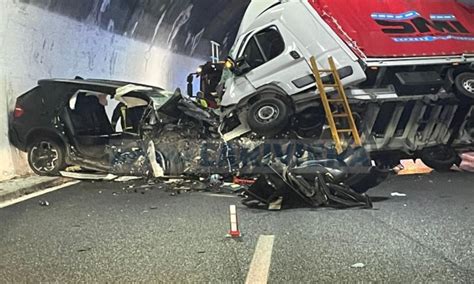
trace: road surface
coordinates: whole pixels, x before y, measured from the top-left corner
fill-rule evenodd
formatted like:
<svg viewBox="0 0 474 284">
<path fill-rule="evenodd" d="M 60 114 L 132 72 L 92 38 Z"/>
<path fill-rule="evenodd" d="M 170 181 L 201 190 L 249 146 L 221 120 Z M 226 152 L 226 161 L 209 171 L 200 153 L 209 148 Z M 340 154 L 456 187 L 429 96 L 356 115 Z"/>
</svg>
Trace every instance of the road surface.
<svg viewBox="0 0 474 284">
<path fill-rule="evenodd" d="M 85 182 L 7 207 L 0 210 L 0 282 L 174 282 L 220 282 L 255 283 L 259 279 L 270 283 L 368 281 L 404 283 L 411 282 L 445 282 L 472 283 L 474 276 L 473 238 L 474 232 L 474 174 L 459 173 L 396 177 L 369 192 L 375 201 L 373 210 L 294 209 L 277 212 L 248 209 L 240 204 L 240 198 L 229 194 L 215 194 L 203 192 L 190 192 L 173 195 L 157 186 L 147 190 L 140 188 L 143 182 L 118 183 L 108 182 Z M 229 228 L 228 210 L 230 204 L 236 204 L 243 238 L 239 240 L 225 238 Z M 392 192 L 405 193 L 405 197 L 391 197 Z M 50 206 L 39 206 L 39 200 L 47 200 Z"/>
</svg>

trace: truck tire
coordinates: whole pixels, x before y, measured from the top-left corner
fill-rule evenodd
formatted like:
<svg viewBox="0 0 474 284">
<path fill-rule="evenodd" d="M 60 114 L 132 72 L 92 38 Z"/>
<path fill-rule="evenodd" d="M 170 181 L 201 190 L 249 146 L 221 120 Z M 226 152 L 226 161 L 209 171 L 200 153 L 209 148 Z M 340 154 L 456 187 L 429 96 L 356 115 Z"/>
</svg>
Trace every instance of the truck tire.
<svg viewBox="0 0 474 284">
<path fill-rule="evenodd" d="M 273 136 L 280 133 L 288 126 L 289 120 L 290 108 L 283 100 L 276 97 L 269 97 L 258 100 L 250 108 L 247 117 L 247 121 L 252 131 L 260 135 L 267 136 Z"/>
<path fill-rule="evenodd" d="M 470 72 L 465 72 L 456 76 L 455 81 L 455 85 L 458 96 L 462 99 L 474 100 L 474 73 Z"/>
<path fill-rule="evenodd" d="M 455 165 L 460 165 L 461 159 L 457 153 L 451 147 L 445 146 L 438 146 L 436 147 L 432 147 L 424 149 L 421 154 L 421 159 L 425 165 L 439 172 L 444 172 L 448 171 Z"/>
<path fill-rule="evenodd" d="M 44 176 L 53 176 L 58 175 L 59 171 L 65 167 L 65 151 L 63 147 L 58 143 L 52 139 L 48 138 L 38 138 L 32 143 L 28 147 L 28 162 L 30 167 L 36 174 Z"/>
</svg>

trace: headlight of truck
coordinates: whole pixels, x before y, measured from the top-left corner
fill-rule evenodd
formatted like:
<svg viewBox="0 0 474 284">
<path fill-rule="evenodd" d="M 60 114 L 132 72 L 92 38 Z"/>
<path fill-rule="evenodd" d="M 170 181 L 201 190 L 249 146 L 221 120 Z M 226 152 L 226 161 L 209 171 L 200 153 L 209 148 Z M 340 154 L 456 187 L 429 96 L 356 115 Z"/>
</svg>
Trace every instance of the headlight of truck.
<svg viewBox="0 0 474 284">
<path fill-rule="evenodd" d="M 230 69 L 228 70 L 233 70 L 234 68 L 234 63 L 231 59 L 227 59 L 225 63 L 225 68 Z"/>
</svg>

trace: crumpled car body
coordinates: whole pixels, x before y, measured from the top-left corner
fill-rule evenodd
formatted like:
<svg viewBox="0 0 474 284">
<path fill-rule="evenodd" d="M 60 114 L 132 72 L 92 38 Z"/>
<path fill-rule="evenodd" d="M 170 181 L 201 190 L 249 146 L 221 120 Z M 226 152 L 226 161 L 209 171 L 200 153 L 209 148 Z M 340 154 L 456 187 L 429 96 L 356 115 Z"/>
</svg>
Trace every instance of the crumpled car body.
<svg viewBox="0 0 474 284">
<path fill-rule="evenodd" d="M 160 88 L 126 82 L 77 78 L 73 80 L 56 79 L 39 81 L 37 86 L 18 98 L 15 110 L 10 119 L 9 135 L 11 143 L 19 149 L 28 153 L 28 161 L 33 171 L 41 175 L 54 175 L 72 165 L 91 170 L 123 174 L 141 174 L 149 172 L 150 164 L 147 154 L 149 146 L 144 134 L 156 122 L 155 109 L 157 104 L 164 103 L 170 97 L 170 93 Z"/>
</svg>

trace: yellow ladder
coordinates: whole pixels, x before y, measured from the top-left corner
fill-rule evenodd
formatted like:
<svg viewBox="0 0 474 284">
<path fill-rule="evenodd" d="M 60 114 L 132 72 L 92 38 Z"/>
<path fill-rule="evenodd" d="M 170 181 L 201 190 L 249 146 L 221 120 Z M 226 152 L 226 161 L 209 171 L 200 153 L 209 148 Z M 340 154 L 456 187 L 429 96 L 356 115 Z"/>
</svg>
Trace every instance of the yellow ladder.
<svg viewBox="0 0 474 284">
<path fill-rule="evenodd" d="M 345 133 L 352 134 L 355 145 L 362 146 L 361 140 L 354 118 L 339 75 L 333 57 L 328 58 L 330 69 L 319 69 L 315 58 L 313 55 L 310 59 L 313 74 L 316 80 L 318 90 L 320 91 L 320 95 L 326 115 L 327 120 L 329 124 L 332 136 L 335 143 L 337 153 L 339 154 L 343 152 L 343 148 L 342 141 Z M 347 119 L 350 129 L 338 129 L 335 120 L 336 119 Z M 334 84 L 324 84 L 321 75 L 323 73 L 329 73 L 333 75 L 334 80 Z M 338 97 L 328 99 L 326 88 L 335 88 L 338 94 Z M 330 104 L 342 104 L 344 112 L 338 113 L 333 112 Z"/>
</svg>

